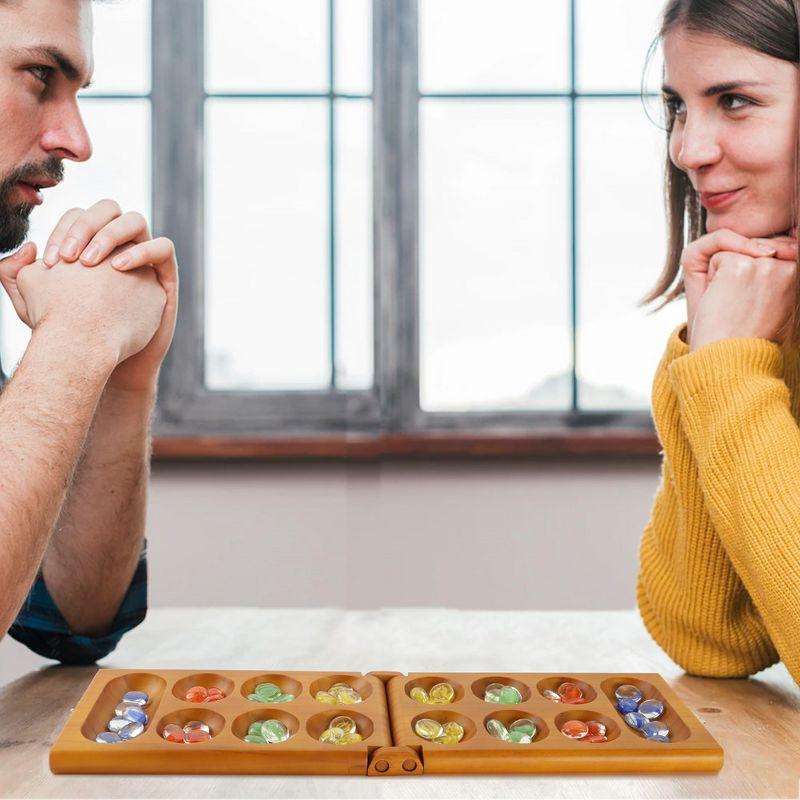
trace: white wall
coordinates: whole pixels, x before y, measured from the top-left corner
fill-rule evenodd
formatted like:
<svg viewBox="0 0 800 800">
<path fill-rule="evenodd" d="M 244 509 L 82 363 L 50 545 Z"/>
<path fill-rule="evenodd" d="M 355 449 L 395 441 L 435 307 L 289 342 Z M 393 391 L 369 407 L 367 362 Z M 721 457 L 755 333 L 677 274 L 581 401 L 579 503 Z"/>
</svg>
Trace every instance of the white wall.
<svg viewBox="0 0 800 800">
<path fill-rule="evenodd" d="M 156 464 L 153 471 L 148 526 L 151 607 L 209 605 L 377 607 L 415 605 L 494 609 L 634 608 L 638 541 L 658 483 L 658 459 L 618 461 L 434 463 L 332 464 Z M 7 637 L 0 644 L 0 684 L 43 662 Z"/>
</svg>

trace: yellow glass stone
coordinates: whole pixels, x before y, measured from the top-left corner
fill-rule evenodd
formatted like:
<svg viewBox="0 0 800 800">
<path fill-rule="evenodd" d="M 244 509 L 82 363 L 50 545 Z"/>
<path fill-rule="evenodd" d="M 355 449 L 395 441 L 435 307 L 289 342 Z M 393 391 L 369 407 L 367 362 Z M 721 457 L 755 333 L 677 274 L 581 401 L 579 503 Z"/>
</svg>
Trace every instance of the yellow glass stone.
<svg viewBox="0 0 800 800">
<path fill-rule="evenodd" d="M 426 704 L 428 703 L 429 699 L 428 693 L 421 687 L 413 687 L 410 692 L 410 697 L 419 703 Z"/>
<path fill-rule="evenodd" d="M 459 743 L 460 739 L 454 736 L 442 735 L 437 737 L 432 740 L 434 743 L 445 744 L 455 744 Z"/>
<path fill-rule="evenodd" d="M 358 692 L 351 688 L 347 687 L 343 687 L 337 689 L 331 693 L 339 704 L 353 704 L 362 702 L 362 699 Z"/>
<path fill-rule="evenodd" d="M 333 695 L 327 692 L 323 691 L 318 691 L 315 696 L 315 699 L 318 701 L 330 704 L 337 704 L 337 699 Z"/>
<path fill-rule="evenodd" d="M 454 721 L 449 721 L 443 727 L 443 735 L 454 737 L 459 741 L 464 737 L 464 729 L 460 724 Z"/>
<path fill-rule="evenodd" d="M 345 688 L 348 689 L 352 688 L 348 683 L 339 682 L 331 685 L 328 690 L 330 692 L 335 689 Z"/>
<path fill-rule="evenodd" d="M 361 735 L 356 732 L 346 734 L 336 741 L 335 744 L 340 745 L 344 745 L 357 743 L 363 740 L 362 739 Z"/>
<path fill-rule="evenodd" d="M 329 727 L 341 729 L 346 734 L 350 734 L 356 731 L 356 724 L 354 720 L 347 716 L 340 716 L 335 718 L 330 722 Z"/>
<path fill-rule="evenodd" d="M 424 739 L 432 740 L 443 734 L 443 729 L 441 724 L 435 720 L 427 718 L 421 718 L 415 724 L 415 732 Z"/>
<path fill-rule="evenodd" d="M 452 703 L 455 693 L 454 688 L 449 683 L 443 682 L 433 686 L 429 692 L 429 702 L 437 704 L 447 704 Z"/>
<path fill-rule="evenodd" d="M 319 741 L 325 743 L 334 743 L 346 735 L 342 729 L 337 727 L 330 727 L 324 731 L 320 736 Z"/>
</svg>

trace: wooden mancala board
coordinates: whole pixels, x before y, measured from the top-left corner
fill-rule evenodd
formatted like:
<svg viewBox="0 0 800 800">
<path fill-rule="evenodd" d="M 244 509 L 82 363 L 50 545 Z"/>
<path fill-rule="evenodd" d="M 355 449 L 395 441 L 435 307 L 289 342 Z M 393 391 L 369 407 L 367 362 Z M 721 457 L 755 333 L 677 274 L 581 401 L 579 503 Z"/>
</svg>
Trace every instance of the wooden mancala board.
<svg viewBox="0 0 800 800">
<path fill-rule="evenodd" d="M 154 670 L 140 671 L 100 669 L 95 676 L 50 751 L 50 769 L 55 773 L 206 774 L 314 774 L 379 775 L 546 773 L 593 773 L 716 771 L 723 765 L 723 750 L 659 674 L 574 673 L 568 676 L 549 673 L 365 673 Z M 671 742 L 653 742 L 628 726 L 615 706 L 614 691 L 620 684 L 636 684 L 646 698 L 660 699 L 667 707 L 661 719 L 669 725 Z M 140 737 L 118 744 L 95 743 L 126 691 L 145 691 L 150 697 L 147 728 Z M 516 744 L 491 737 L 484 725 L 493 716 L 507 725 L 523 716 L 535 720 L 538 732 L 531 744 Z M 412 726 L 420 717 L 459 722 L 465 733 L 459 744 L 435 744 L 419 737 Z M 287 741 L 272 745 L 252 744 L 243 739 L 251 722 L 267 718 L 280 719 L 292 734 Z M 332 718 L 343 714 L 353 718 L 364 741 L 344 746 L 321 743 L 317 740 Z M 203 720 L 213 735 L 209 741 L 191 744 L 172 743 L 160 736 L 165 724 Z M 606 725 L 608 742 L 590 743 L 565 737 L 559 728 L 567 719 L 598 720 Z M 356 705 L 332 705 L 314 700 L 314 695 L 338 682 L 350 683 L 364 699 Z M 445 680 L 455 688 L 454 701 L 447 705 L 420 704 L 409 696 L 415 685 L 427 689 Z M 588 701 L 580 706 L 553 702 L 541 694 L 567 681 L 578 683 Z M 522 693 L 522 702 L 510 706 L 483 701 L 484 688 L 490 683 L 513 685 Z M 247 700 L 256 684 L 273 682 L 296 698 L 286 703 L 268 704 Z M 188 688 L 197 685 L 219 687 L 227 696 L 213 703 L 191 703 L 183 699 Z"/>
</svg>

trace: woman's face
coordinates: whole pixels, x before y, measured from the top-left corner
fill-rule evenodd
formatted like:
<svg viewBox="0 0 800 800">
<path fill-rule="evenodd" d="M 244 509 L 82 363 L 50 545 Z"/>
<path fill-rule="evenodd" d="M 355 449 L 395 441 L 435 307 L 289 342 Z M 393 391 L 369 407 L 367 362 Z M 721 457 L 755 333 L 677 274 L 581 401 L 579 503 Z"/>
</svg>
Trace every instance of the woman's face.
<svg viewBox="0 0 800 800">
<path fill-rule="evenodd" d="M 665 95 L 675 113 L 673 129 L 669 141 L 670 160 L 688 176 L 707 211 L 707 231 L 728 228 L 748 237 L 768 236 L 789 231 L 793 224 L 792 213 L 795 151 L 798 121 L 798 70 L 794 64 L 756 51 L 716 36 L 692 32 L 679 27 L 664 36 L 665 78 Z"/>
</svg>

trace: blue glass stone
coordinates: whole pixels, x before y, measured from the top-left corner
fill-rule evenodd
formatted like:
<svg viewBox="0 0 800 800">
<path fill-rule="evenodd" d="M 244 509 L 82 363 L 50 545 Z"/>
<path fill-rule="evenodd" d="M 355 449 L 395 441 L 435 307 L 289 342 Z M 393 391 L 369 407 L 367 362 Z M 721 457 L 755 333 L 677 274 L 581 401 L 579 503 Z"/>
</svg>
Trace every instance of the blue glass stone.
<svg viewBox="0 0 800 800">
<path fill-rule="evenodd" d="M 132 722 L 140 723 L 144 725 L 147 721 L 147 714 L 138 707 L 131 707 L 125 710 L 124 717 Z"/>
<path fill-rule="evenodd" d="M 631 712 L 624 715 L 625 722 L 631 727 L 635 729 L 642 729 L 644 725 L 648 723 L 648 719 L 638 712 Z"/>
<path fill-rule="evenodd" d="M 624 684 L 617 687 L 615 691 L 615 695 L 618 700 L 623 699 L 636 701 L 638 703 L 643 697 L 641 690 L 636 686 L 628 684 Z"/>
<path fill-rule="evenodd" d="M 113 717 L 108 723 L 107 727 L 108 731 L 118 734 L 122 728 L 126 726 L 132 722 L 124 717 Z"/>
<path fill-rule="evenodd" d="M 660 701 L 656 699 L 649 699 L 642 702 L 639 706 L 638 711 L 650 720 L 660 717 L 664 710 L 664 704 Z"/>
<path fill-rule="evenodd" d="M 144 732 L 144 727 L 142 723 L 136 722 L 130 722 L 129 724 L 120 730 L 119 735 L 121 739 L 126 740 L 136 738 Z"/>
<path fill-rule="evenodd" d="M 662 721 L 648 721 L 642 726 L 642 730 L 646 737 L 663 736 L 669 736 L 669 727 Z"/>
<path fill-rule="evenodd" d="M 669 742 L 671 741 L 668 736 L 656 735 L 646 737 L 648 741 Z"/>
<path fill-rule="evenodd" d="M 145 692 L 131 691 L 124 694 L 122 702 L 135 704 L 142 707 L 148 705 L 149 701 L 149 697 Z"/>
<path fill-rule="evenodd" d="M 617 700 L 617 709 L 624 714 L 632 712 L 636 712 L 638 709 L 638 705 L 637 701 L 631 699 L 621 698 Z"/>
<path fill-rule="evenodd" d="M 118 743 L 124 741 L 121 737 L 115 733 L 104 731 L 97 735 L 95 741 L 99 743 Z"/>
</svg>

